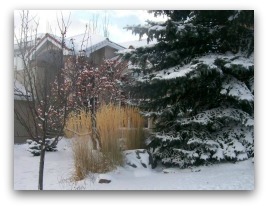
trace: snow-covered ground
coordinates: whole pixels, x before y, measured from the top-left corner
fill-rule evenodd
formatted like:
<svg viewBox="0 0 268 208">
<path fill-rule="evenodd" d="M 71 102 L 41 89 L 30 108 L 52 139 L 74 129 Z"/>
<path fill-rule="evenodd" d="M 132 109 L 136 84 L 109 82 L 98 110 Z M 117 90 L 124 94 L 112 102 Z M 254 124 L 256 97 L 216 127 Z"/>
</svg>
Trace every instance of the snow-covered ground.
<svg viewBox="0 0 268 208">
<path fill-rule="evenodd" d="M 47 152 L 45 162 L 44 185 L 44 190 L 254 190 L 254 164 L 251 159 L 233 164 L 234 163 L 227 163 L 184 169 L 157 167 L 156 169 L 142 168 L 144 167 L 133 168 L 129 166 L 124 167 L 120 167 L 110 173 L 102 174 L 94 174 L 90 175 L 84 180 L 75 183 L 70 180 L 73 173 L 73 169 L 71 141 L 63 138 L 58 145 L 58 152 Z M 33 157 L 27 150 L 27 143 L 20 145 L 14 145 L 14 190 L 37 190 L 38 175 L 39 157 Z M 110 179 L 111 183 L 98 183 L 98 178 Z"/>
</svg>

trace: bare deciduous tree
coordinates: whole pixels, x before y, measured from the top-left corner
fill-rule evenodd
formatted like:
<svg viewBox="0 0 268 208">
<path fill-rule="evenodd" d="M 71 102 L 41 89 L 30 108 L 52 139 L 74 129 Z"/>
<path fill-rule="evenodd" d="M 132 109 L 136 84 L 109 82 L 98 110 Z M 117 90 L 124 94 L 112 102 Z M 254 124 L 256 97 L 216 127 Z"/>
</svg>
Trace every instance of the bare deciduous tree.
<svg viewBox="0 0 268 208">
<path fill-rule="evenodd" d="M 103 23 L 102 21 L 103 25 L 103 33 L 104 37 L 109 38 L 109 34 L 110 36 L 109 31 L 110 19 L 108 14 L 106 10 L 103 17 Z"/>
<path fill-rule="evenodd" d="M 36 142 L 41 146 L 39 169 L 38 189 L 43 191 L 43 178 L 45 159 L 45 153 L 46 149 L 55 146 L 63 134 L 63 131 L 67 114 L 67 104 L 69 91 L 67 91 L 69 83 L 64 80 L 63 61 L 64 38 L 69 24 L 69 19 L 66 25 L 62 17 L 62 23 L 63 27 L 60 27 L 62 34 L 62 40 L 60 49 L 54 47 L 47 43 L 47 48 L 42 52 L 42 56 L 39 56 L 37 44 L 39 40 L 46 37 L 39 37 L 37 32 L 38 26 L 38 22 L 35 17 L 31 17 L 29 11 L 21 11 L 21 22 L 19 34 L 14 34 L 16 43 L 15 48 L 17 55 L 22 62 L 23 68 L 21 71 L 15 71 L 14 94 L 24 101 L 24 106 L 19 104 L 14 106 L 14 113 L 17 119 L 26 130 L 30 138 Z M 53 142 L 49 143 L 45 142 L 47 138 L 53 138 Z M 35 34 L 31 34 L 32 32 L 30 28 L 31 25 L 35 26 L 34 30 Z M 18 80 L 24 85 L 18 85 Z"/>
<path fill-rule="evenodd" d="M 99 32 L 99 15 L 97 14 L 93 14 L 90 20 L 89 21 L 88 26 L 89 24 L 89 29 L 90 33 L 94 34 L 98 34 Z"/>
</svg>

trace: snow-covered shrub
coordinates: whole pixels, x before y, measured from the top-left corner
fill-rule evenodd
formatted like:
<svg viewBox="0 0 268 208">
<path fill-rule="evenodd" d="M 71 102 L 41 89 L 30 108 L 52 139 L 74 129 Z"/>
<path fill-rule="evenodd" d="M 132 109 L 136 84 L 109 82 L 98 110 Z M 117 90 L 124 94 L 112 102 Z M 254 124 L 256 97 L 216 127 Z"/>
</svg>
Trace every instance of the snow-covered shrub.
<svg viewBox="0 0 268 208">
<path fill-rule="evenodd" d="M 41 144 L 39 144 L 35 141 L 28 139 L 27 142 L 29 146 L 27 147 L 29 148 L 28 151 L 34 155 L 32 156 L 40 156 L 41 152 Z"/>
<path fill-rule="evenodd" d="M 41 152 L 41 144 L 33 140 L 28 139 L 27 141 L 28 145 L 28 151 L 34 155 L 32 156 L 40 156 Z M 55 139 L 53 138 L 46 138 L 45 141 L 45 146 L 46 144 L 45 150 L 48 152 L 53 152 L 57 151 L 57 145 L 52 145 Z"/>
</svg>

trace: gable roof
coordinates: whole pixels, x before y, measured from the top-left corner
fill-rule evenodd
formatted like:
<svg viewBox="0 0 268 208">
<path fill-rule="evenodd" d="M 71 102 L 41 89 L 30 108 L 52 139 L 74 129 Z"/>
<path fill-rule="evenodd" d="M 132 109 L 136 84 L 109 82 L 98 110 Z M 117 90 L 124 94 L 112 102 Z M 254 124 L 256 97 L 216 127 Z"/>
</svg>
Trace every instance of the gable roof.
<svg viewBox="0 0 268 208">
<path fill-rule="evenodd" d="M 116 43 L 111 41 L 107 38 L 95 34 L 91 34 L 87 33 L 89 34 L 82 34 L 66 38 L 66 46 L 69 48 L 74 49 L 75 52 L 85 51 L 88 55 L 89 54 L 104 47 L 108 46 L 117 50 L 121 50 L 126 48 Z"/>
<path fill-rule="evenodd" d="M 31 59 L 37 50 L 42 50 L 42 48 L 46 47 L 46 43 L 50 42 L 51 43 L 55 46 L 59 48 L 61 48 L 61 38 L 55 35 L 47 33 L 41 33 L 31 36 L 27 36 L 27 46 L 28 50 L 26 55 L 28 55 Z M 72 50 L 65 46 L 64 49 L 64 55 L 66 55 L 70 53 L 70 51 Z M 19 47 L 18 43 L 14 43 L 14 51 L 19 51 Z M 20 39 L 19 41 L 21 41 Z"/>
<path fill-rule="evenodd" d="M 86 52 L 87 56 L 88 55 L 93 52 L 102 48 L 108 46 L 117 50 L 121 50 L 126 48 L 116 43 L 111 41 L 107 38 L 97 35 L 87 33 L 89 34 L 82 34 L 70 37 L 65 38 L 65 44 L 63 50 L 64 55 L 67 55 L 72 53 L 73 52 L 78 53 L 82 51 Z M 62 43 L 61 42 L 61 38 L 55 35 L 53 35 L 49 33 L 40 33 L 42 34 L 38 34 L 36 39 L 37 43 L 36 45 L 34 44 L 33 37 L 32 40 L 29 45 L 35 45 L 32 49 L 30 50 L 28 55 L 31 57 L 36 51 L 40 50 L 44 47 L 45 47 L 47 42 L 51 43 L 55 46 L 59 48 L 61 48 Z M 14 44 L 14 47 L 15 51 L 18 47 L 17 44 Z"/>
<path fill-rule="evenodd" d="M 38 41 L 35 47 L 33 47 L 30 51 L 29 56 L 31 57 L 34 53 L 34 52 L 39 50 L 43 48 L 44 47 L 46 47 L 46 43 L 49 42 L 56 46 L 56 47 L 61 48 L 62 43 L 61 42 L 61 38 L 57 36 L 47 33 L 42 36 L 38 36 L 40 37 L 36 40 Z M 64 55 L 68 55 L 70 52 L 72 50 L 67 47 L 65 45 L 63 48 L 63 53 Z"/>
</svg>

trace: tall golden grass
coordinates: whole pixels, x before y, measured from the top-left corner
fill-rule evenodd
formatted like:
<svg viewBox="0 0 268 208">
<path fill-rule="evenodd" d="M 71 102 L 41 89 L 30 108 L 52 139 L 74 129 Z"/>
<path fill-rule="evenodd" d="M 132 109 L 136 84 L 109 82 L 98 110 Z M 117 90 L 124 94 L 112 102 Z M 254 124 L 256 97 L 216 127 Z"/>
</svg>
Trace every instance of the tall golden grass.
<svg viewBox="0 0 268 208">
<path fill-rule="evenodd" d="M 84 179 L 90 172 L 93 173 L 104 173 L 112 170 L 115 168 L 115 164 L 112 163 L 111 159 L 101 152 L 92 149 L 92 145 L 91 140 L 87 137 L 83 137 L 76 139 L 72 140 L 72 145 L 74 164 L 74 180 L 76 181 Z"/>
<path fill-rule="evenodd" d="M 113 164 L 120 165 L 122 164 L 123 160 L 122 154 L 119 143 L 120 134 L 119 127 L 120 129 L 121 117 L 121 112 L 119 107 L 118 106 L 110 105 L 102 105 L 98 111 L 96 116 L 97 128 L 99 133 L 102 146 L 102 153 L 104 154 L 112 160 Z"/>
<path fill-rule="evenodd" d="M 130 107 L 124 107 L 120 108 L 119 106 L 109 105 L 105 105 L 100 108 L 97 114 L 97 126 L 99 130 L 100 135 L 102 144 L 104 150 L 110 150 L 110 148 L 116 149 L 135 149 L 144 147 L 144 133 L 143 129 L 144 125 L 144 118 L 140 114 L 138 108 Z"/>
<path fill-rule="evenodd" d="M 122 120 L 122 124 L 120 129 L 121 131 L 121 138 L 125 138 L 126 140 L 126 149 L 134 149 L 143 148 L 144 146 L 144 137 L 145 137 L 143 128 L 144 126 L 144 118 L 140 115 L 139 110 L 138 108 L 130 107 L 125 107 L 121 110 L 123 116 Z"/>
<path fill-rule="evenodd" d="M 81 136 L 90 135 L 91 129 L 91 117 L 90 112 L 86 112 L 86 111 L 81 109 L 81 110 L 75 112 L 71 112 L 68 117 L 66 121 L 66 124 L 64 130 L 65 137 L 70 138 L 77 136 Z"/>
<path fill-rule="evenodd" d="M 82 110 L 77 113 L 71 113 L 66 121 L 65 136 L 69 138 L 75 137 L 73 144 L 73 148 L 74 162 L 76 175 L 79 180 L 85 177 L 90 172 L 106 172 L 123 163 L 122 150 L 142 148 L 144 147 L 144 130 L 143 132 L 144 121 L 143 117 L 139 114 L 139 110 L 137 108 L 129 107 L 121 107 L 113 105 L 102 105 L 96 114 L 97 128 L 99 133 L 102 146 L 101 152 L 97 153 L 92 150 L 91 131 L 91 117 L 90 113 Z"/>
</svg>

